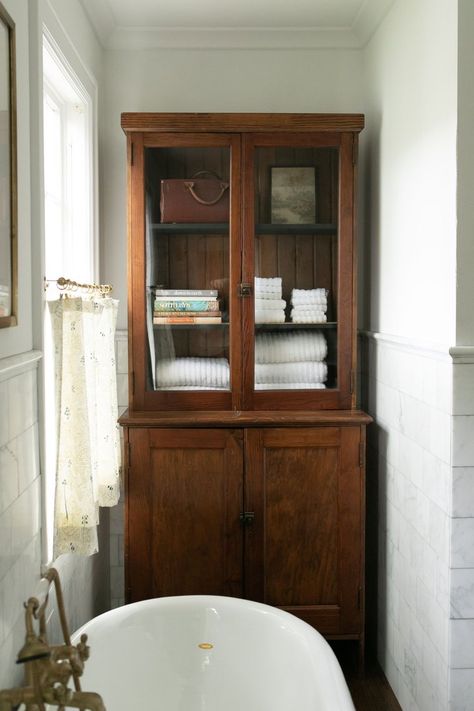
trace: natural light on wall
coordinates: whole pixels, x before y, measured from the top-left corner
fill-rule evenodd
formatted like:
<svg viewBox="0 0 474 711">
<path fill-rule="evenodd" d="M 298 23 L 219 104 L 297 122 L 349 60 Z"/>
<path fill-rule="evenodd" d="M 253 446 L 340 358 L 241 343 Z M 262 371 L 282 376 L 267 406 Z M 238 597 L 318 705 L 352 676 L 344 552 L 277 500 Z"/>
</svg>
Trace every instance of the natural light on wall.
<svg viewBox="0 0 474 711">
<path fill-rule="evenodd" d="M 53 283 L 61 276 L 81 282 L 94 282 L 96 274 L 96 237 L 94 227 L 94 190 L 93 181 L 94 171 L 93 106 L 91 97 L 62 54 L 45 33 L 43 39 L 43 102 L 44 160 L 45 277 L 48 283 L 46 298 L 57 298 L 58 292 Z M 50 330 L 45 323 L 44 338 L 45 473 L 45 526 L 47 542 L 44 553 L 49 563 L 52 558 L 54 495 L 56 459 L 56 433 L 53 362 Z"/>
</svg>

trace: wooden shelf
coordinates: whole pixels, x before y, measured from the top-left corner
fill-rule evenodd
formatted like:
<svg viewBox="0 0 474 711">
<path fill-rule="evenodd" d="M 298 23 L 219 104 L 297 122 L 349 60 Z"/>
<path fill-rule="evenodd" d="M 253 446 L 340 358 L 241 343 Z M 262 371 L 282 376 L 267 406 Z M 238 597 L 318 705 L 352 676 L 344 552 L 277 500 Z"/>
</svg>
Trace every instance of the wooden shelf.
<svg viewBox="0 0 474 711">
<path fill-rule="evenodd" d="M 280 331 L 293 330 L 308 330 L 331 329 L 337 328 L 337 322 L 313 323 L 300 323 L 287 322 L 283 323 L 278 323 L 274 324 L 270 323 L 255 323 L 255 329 L 259 331 L 272 331 L 276 330 Z"/>
<path fill-rule="evenodd" d="M 313 223 L 315 224 L 286 224 L 260 223 L 255 226 L 255 235 L 263 235 L 267 234 L 276 235 L 302 234 L 327 235 L 332 235 L 337 233 L 337 226 L 333 224 Z M 195 234 L 228 234 L 229 230 L 229 223 L 151 223 L 151 229 L 158 233 L 164 233 L 170 235 Z"/>
</svg>

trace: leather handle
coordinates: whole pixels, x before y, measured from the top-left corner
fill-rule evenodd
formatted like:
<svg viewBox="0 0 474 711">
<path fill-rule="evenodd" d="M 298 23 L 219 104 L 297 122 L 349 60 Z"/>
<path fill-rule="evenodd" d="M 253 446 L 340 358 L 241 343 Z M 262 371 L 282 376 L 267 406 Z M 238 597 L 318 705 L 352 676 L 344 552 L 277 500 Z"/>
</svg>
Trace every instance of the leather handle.
<svg viewBox="0 0 474 711">
<path fill-rule="evenodd" d="M 206 205 L 213 205 L 217 203 L 221 198 L 225 192 L 229 187 L 228 183 L 221 182 L 220 185 L 221 189 L 219 193 L 215 199 L 207 201 L 199 197 L 196 193 L 194 189 L 194 182 L 190 181 L 185 181 L 184 184 L 191 194 L 194 199 L 201 204 Z"/>
</svg>

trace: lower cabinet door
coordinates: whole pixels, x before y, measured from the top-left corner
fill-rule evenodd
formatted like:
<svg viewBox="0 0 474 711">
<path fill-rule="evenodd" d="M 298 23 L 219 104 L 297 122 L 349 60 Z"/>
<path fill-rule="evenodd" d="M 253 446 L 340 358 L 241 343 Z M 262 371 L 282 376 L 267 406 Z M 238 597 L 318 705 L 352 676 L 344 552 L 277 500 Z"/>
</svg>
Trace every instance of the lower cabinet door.
<svg viewBox="0 0 474 711">
<path fill-rule="evenodd" d="M 363 587 L 364 477 L 359 447 L 364 432 L 359 426 L 343 427 L 254 429 L 246 431 L 245 509 L 254 512 L 253 521 L 246 527 L 245 546 L 245 596 L 288 610 L 308 622 L 328 636 L 345 636 L 361 639 L 363 634 Z"/>
<path fill-rule="evenodd" d="M 151 597 L 193 594 L 242 596 L 242 528 L 240 520 L 243 476 L 242 432 L 220 429 L 174 429 L 130 428 L 128 432 L 129 452 L 129 470 L 127 479 L 126 562 L 126 585 L 129 602 Z"/>
</svg>

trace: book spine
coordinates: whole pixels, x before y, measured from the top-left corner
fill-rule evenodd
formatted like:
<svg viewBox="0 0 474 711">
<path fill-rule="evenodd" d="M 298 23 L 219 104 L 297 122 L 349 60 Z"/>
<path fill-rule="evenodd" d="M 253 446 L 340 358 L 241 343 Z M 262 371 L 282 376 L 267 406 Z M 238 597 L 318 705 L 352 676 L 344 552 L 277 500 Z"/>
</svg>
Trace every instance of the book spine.
<svg viewBox="0 0 474 711">
<path fill-rule="evenodd" d="M 154 312 L 169 311 L 179 312 L 184 311 L 196 311 L 200 312 L 205 311 L 215 311 L 219 310 L 219 304 L 217 300 L 165 300 L 163 301 L 155 300 L 154 307 Z"/>
<path fill-rule="evenodd" d="M 186 316 L 175 317 L 161 316 L 154 316 L 153 323 L 158 325 L 161 324 L 207 324 L 222 323 L 222 317 L 217 317 L 192 316 L 194 317 Z"/>
<path fill-rule="evenodd" d="M 182 318 L 197 316 L 204 318 L 217 317 L 217 316 L 221 317 L 223 313 L 219 310 L 197 311 L 173 311 L 155 310 L 154 313 L 155 316 L 165 317 Z"/>
<path fill-rule="evenodd" d="M 213 289 L 205 290 L 206 289 L 201 290 L 197 289 L 193 290 L 165 289 L 157 289 L 154 295 L 167 298 L 174 297 L 187 298 L 199 296 L 200 297 L 205 297 L 214 298 L 218 296 L 218 291 Z"/>
</svg>

